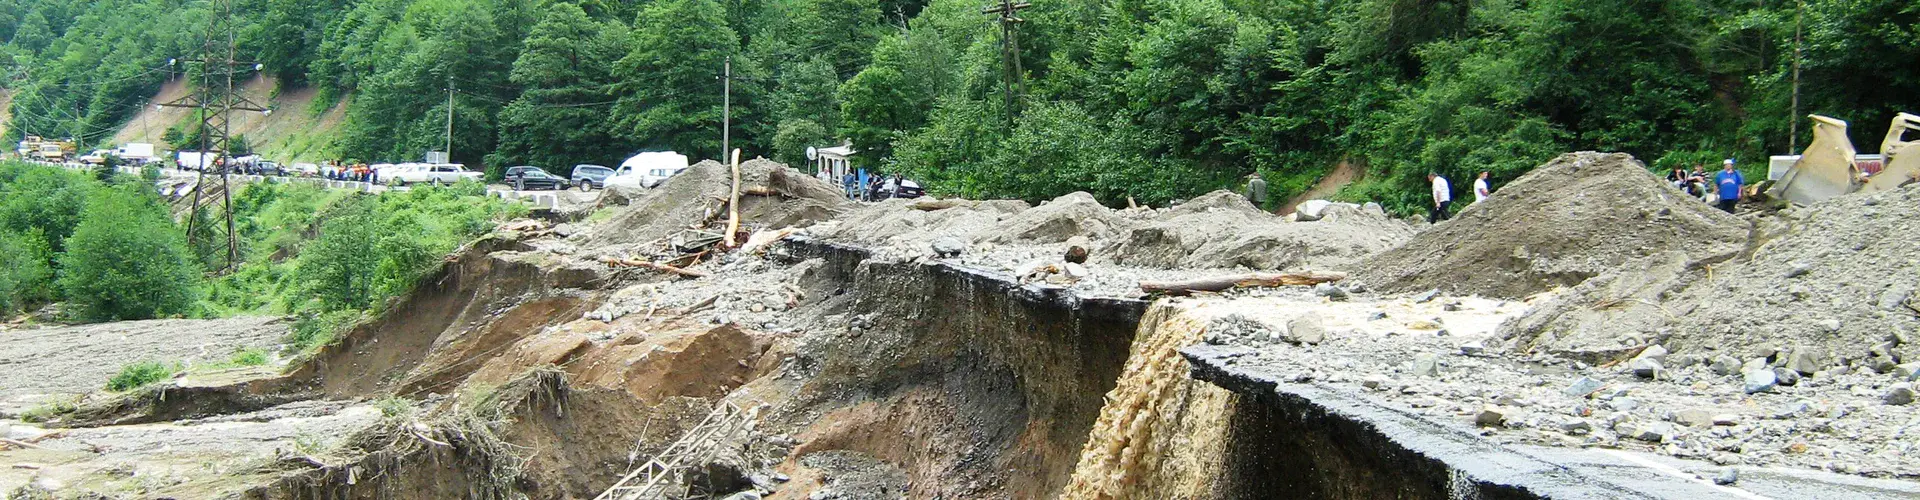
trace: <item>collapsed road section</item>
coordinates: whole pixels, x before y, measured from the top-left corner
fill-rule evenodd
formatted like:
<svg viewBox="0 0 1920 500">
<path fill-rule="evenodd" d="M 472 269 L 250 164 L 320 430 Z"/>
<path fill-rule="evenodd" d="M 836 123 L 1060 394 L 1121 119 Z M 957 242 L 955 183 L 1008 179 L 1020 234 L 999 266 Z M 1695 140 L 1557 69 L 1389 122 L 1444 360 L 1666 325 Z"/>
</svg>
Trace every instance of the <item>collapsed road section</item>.
<svg viewBox="0 0 1920 500">
<path fill-rule="evenodd" d="M 1910 266 L 1858 277 L 1813 242 L 1842 238 L 1894 263 L 1911 250 L 1914 188 L 1847 197 L 1778 214 L 1725 215 L 1678 195 L 1626 155 L 1566 154 L 1440 226 L 1412 226 L 1371 205 L 1325 204 L 1287 219 L 1263 213 L 1232 193 L 1214 193 L 1175 207 L 1109 210 L 1082 193 L 1043 203 L 918 199 L 855 205 L 830 186 L 773 162 L 701 163 L 655 189 L 623 195 L 595 222 L 517 221 L 458 251 L 411 292 L 316 353 L 275 370 L 180 378 L 134 394 L 95 393 L 17 430 L 23 447 L 0 448 L 0 492 L 210 498 L 1262 498 L 1283 494 L 1331 498 L 1912 497 L 1916 407 L 1898 398 L 1911 374 Z M 1802 315 L 1721 316 L 1744 301 L 1862 304 Z M 1833 332 L 1879 342 L 1865 347 L 1830 338 Z"/>
</svg>

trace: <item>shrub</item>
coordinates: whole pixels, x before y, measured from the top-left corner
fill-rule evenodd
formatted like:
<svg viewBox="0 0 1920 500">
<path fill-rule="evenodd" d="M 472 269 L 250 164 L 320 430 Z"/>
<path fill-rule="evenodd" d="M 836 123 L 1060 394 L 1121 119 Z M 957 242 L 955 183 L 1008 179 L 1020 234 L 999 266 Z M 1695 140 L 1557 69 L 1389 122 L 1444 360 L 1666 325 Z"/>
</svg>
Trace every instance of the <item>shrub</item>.
<svg viewBox="0 0 1920 500">
<path fill-rule="evenodd" d="M 194 302 L 196 286 L 200 279 L 198 266 L 191 257 L 183 236 L 170 220 L 165 208 L 137 185 L 123 189 L 105 190 L 91 200 L 61 259 L 59 284 L 81 319 L 91 321 L 146 319 L 186 312 Z"/>
<path fill-rule="evenodd" d="M 229 361 L 233 365 L 240 366 L 258 366 L 267 364 L 269 360 L 266 351 L 255 348 L 249 348 L 236 351 Z"/>
<path fill-rule="evenodd" d="M 44 256 L 47 252 L 44 239 L 35 233 L 24 236 L 0 230 L 0 314 L 7 314 L 28 307 L 31 301 L 47 299 L 53 274 Z"/>
<path fill-rule="evenodd" d="M 171 378 L 175 370 L 172 366 L 155 361 L 142 361 L 124 366 L 121 371 L 109 380 L 106 386 L 109 391 L 122 392 L 132 390 Z"/>
</svg>

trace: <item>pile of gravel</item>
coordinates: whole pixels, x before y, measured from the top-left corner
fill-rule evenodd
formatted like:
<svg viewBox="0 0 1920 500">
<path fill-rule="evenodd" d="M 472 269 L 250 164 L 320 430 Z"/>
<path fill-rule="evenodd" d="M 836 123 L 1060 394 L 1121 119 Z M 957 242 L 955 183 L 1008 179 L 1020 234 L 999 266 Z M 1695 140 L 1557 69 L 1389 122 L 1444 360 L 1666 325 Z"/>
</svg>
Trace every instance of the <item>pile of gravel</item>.
<svg viewBox="0 0 1920 500">
<path fill-rule="evenodd" d="M 1370 258 L 1357 267 L 1358 278 L 1381 290 L 1407 292 L 1440 288 L 1453 293 L 1518 298 L 1559 287 L 1575 285 L 1640 258 L 1668 251 L 1683 251 L 1688 268 L 1728 259 L 1745 248 L 1750 224 L 1689 198 L 1649 172 L 1643 164 L 1626 154 L 1581 152 L 1564 154 L 1497 191 L 1491 197 L 1460 212 L 1456 218 L 1423 231 L 1406 244 Z"/>
<path fill-rule="evenodd" d="M 1409 225 L 1392 219 L 1377 207 L 1332 211 L 1323 219 L 1310 222 L 1291 222 L 1253 207 L 1236 193 L 1217 191 L 1158 214 L 1128 231 L 1125 235 L 1099 252 L 1114 264 L 1175 269 L 1184 268 L 1204 269 L 1248 268 L 1262 270 L 1316 268 L 1345 268 L 1360 258 L 1389 249 L 1413 236 Z"/>
<path fill-rule="evenodd" d="M 597 249 L 621 248 L 652 243 L 690 228 L 726 219 L 726 201 L 732 188 L 732 173 L 728 166 L 710 160 L 701 162 L 670 178 L 655 189 L 635 194 L 636 198 L 606 223 L 599 225 L 586 246 Z M 757 159 L 741 164 L 742 189 L 761 187 L 772 190 L 774 196 L 742 195 L 740 211 L 743 224 L 752 229 L 774 229 L 786 227 L 803 227 L 838 216 L 850 204 L 835 187 L 773 161 Z"/>
<path fill-rule="evenodd" d="M 1920 362 L 1920 301 L 1913 298 L 1920 283 L 1920 198 L 1920 185 L 1895 190 L 1839 197 L 1808 207 L 1783 211 L 1779 216 L 1787 227 L 1780 235 L 1759 243 L 1750 259 L 1745 257 L 1718 267 L 1664 305 L 1674 315 L 1666 326 L 1675 352 L 1704 351 L 1701 356 L 1723 355 L 1743 359 L 1770 350 L 1779 363 L 1789 352 L 1805 348 L 1824 355 L 1823 369 L 1847 364 L 1886 371 L 1890 364 Z"/>
</svg>

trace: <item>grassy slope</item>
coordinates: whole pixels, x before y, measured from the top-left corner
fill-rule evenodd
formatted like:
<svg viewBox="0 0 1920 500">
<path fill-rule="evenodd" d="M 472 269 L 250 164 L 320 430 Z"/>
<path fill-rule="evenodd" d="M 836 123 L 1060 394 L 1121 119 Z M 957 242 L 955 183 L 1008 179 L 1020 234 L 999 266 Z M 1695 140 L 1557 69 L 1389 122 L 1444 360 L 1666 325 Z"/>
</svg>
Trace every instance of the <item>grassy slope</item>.
<svg viewBox="0 0 1920 500">
<path fill-rule="evenodd" d="M 253 102 L 266 103 L 275 112 L 269 115 L 247 112 L 236 112 L 231 127 L 232 133 L 246 136 L 256 150 L 270 159 L 283 162 L 307 161 L 315 162 L 329 158 L 326 148 L 344 118 L 346 98 L 341 99 L 321 114 L 315 115 L 310 112 L 318 91 L 312 88 L 286 89 L 275 95 L 276 80 L 266 77 L 260 77 L 245 82 L 240 91 Z M 111 139 L 112 145 L 132 142 L 160 143 L 167 128 L 188 123 L 191 110 L 180 108 L 156 108 L 148 105 L 124 125 Z M 184 96 L 192 90 L 181 78 L 164 85 L 151 102 L 167 102 Z"/>
</svg>

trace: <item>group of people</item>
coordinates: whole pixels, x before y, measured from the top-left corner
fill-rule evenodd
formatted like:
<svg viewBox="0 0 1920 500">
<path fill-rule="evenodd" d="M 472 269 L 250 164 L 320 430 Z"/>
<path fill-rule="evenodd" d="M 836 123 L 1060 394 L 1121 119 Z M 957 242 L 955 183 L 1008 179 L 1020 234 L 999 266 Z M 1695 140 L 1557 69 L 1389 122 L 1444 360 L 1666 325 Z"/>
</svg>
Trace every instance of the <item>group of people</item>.
<svg viewBox="0 0 1920 500">
<path fill-rule="evenodd" d="M 1433 203 L 1429 210 L 1428 223 L 1436 223 L 1450 218 L 1450 208 L 1452 200 L 1452 193 L 1449 181 L 1444 177 L 1435 172 L 1428 172 L 1427 177 L 1431 186 Z M 1482 171 L 1477 176 L 1473 184 L 1474 204 L 1483 201 L 1491 194 L 1489 182 L 1490 172 Z"/>
<path fill-rule="evenodd" d="M 365 163 L 358 163 L 342 166 L 340 162 L 331 161 L 321 166 L 321 175 L 329 180 L 366 182 L 372 184 L 378 184 L 378 172 Z"/>
<path fill-rule="evenodd" d="M 881 175 L 869 176 L 864 186 L 860 182 L 859 177 L 850 172 L 844 175 L 840 184 L 848 198 L 860 201 L 875 201 L 902 196 L 903 177 L 897 174 L 889 176 Z M 831 174 L 825 170 L 820 170 L 816 175 L 819 180 L 831 183 Z"/>
<path fill-rule="evenodd" d="M 1678 168 L 1671 170 L 1666 180 L 1690 196 L 1705 199 L 1710 185 L 1718 200 L 1717 207 L 1728 213 L 1733 213 L 1736 205 L 1743 196 L 1743 190 L 1746 182 L 1742 174 L 1735 167 L 1737 163 L 1730 158 L 1723 161 L 1723 170 L 1713 176 L 1710 184 L 1703 165 L 1697 163 L 1691 172 Z"/>
</svg>

